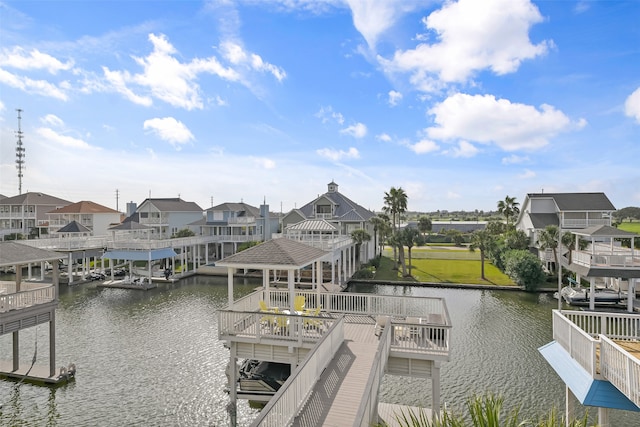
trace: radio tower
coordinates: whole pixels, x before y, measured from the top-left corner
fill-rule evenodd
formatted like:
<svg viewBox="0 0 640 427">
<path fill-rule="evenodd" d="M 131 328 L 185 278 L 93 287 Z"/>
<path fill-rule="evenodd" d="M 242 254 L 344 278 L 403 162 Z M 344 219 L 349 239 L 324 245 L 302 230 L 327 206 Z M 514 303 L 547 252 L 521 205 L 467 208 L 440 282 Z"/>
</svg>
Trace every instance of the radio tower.
<svg viewBox="0 0 640 427">
<path fill-rule="evenodd" d="M 18 172 L 18 186 L 19 194 L 23 193 L 22 192 L 22 183 L 23 171 L 25 160 L 25 149 L 22 141 L 23 133 L 21 129 L 21 112 L 24 110 L 18 109 L 15 110 L 18 112 L 18 131 L 16 132 L 17 136 L 16 157 L 16 165 Z"/>
</svg>

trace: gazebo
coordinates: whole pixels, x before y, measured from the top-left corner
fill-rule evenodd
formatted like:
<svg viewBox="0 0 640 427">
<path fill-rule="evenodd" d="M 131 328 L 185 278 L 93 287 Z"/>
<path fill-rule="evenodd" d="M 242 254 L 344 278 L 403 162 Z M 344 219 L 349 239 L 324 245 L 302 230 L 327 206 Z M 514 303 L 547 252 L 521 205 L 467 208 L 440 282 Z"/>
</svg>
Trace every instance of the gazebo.
<svg viewBox="0 0 640 427">
<path fill-rule="evenodd" d="M 274 270 L 287 270 L 287 282 L 289 294 L 290 310 L 294 310 L 293 304 L 295 289 L 295 271 L 311 265 L 315 265 L 316 277 L 316 289 L 319 293 L 322 280 L 322 261 L 330 261 L 331 253 L 288 238 L 276 238 L 232 255 L 216 262 L 216 266 L 227 267 L 228 271 L 228 293 L 229 307 L 233 306 L 233 279 L 235 271 L 239 269 L 246 269 L 261 270 L 263 274 L 263 284 L 268 294 L 269 288 L 269 271 Z"/>
</svg>

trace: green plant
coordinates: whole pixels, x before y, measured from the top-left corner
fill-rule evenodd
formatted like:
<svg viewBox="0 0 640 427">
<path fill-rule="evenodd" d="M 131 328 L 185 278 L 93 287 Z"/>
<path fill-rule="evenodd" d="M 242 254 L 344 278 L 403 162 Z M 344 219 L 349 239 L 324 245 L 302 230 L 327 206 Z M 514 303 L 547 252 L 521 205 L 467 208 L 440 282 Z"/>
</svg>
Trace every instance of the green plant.
<svg viewBox="0 0 640 427">
<path fill-rule="evenodd" d="M 512 278 L 516 284 L 524 287 L 528 291 L 535 291 L 541 283 L 545 282 L 545 274 L 540 260 L 533 254 L 525 250 L 509 250 L 504 255 L 504 260 L 505 274 Z"/>
</svg>

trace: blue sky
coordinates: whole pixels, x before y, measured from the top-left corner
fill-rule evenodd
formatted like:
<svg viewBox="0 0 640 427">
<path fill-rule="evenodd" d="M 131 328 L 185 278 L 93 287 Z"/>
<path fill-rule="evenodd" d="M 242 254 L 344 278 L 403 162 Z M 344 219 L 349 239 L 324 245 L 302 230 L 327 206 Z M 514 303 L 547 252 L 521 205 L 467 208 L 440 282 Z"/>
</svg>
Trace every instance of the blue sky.
<svg viewBox="0 0 640 427">
<path fill-rule="evenodd" d="M 23 109 L 21 123 L 26 154 L 22 191 L 40 191 L 75 202 L 87 199 L 116 209 L 116 191 L 120 210 L 130 201 L 139 203 L 147 197 L 180 197 L 206 208 L 225 202 L 244 202 L 257 206 L 265 200 L 275 212 L 300 207 L 326 191 L 328 182 L 336 181 L 341 192 L 368 209 L 381 210 L 384 192 L 400 186 L 408 193 L 408 210 L 496 210 L 497 201 L 509 195 L 521 202 L 531 192 L 605 192 L 617 208 L 640 204 L 640 1 L 567 1 L 485 0 L 436 1 L 276 0 L 164 1 L 21 1 L 0 1 L 0 193 L 8 197 L 19 193 L 15 160 L 17 108 Z"/>
</svg>

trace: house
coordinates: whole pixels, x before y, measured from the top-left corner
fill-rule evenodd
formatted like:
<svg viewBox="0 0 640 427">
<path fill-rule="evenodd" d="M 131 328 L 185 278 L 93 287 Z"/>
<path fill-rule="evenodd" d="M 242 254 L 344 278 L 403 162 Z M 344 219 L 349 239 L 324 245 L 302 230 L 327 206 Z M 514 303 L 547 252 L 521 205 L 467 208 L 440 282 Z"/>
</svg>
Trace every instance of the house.
<svg viewBox="0 0 640 427">
<path fill-rule="evenodd" d="M 319 196 L 312 201 L 297 209 L 293 209 L 282 218 L 282 230 L 286 237 L 306 242 L 314 242 L 341 239 L 351 240 L 351 233 L 359 228 L 367 231 L 373 237 L 374 229 L 369 220 L 374 217 L 375 213 L 361 206 L 338 191 L 338 184 L 332 181 L 328 185 L 327 192 Z M 375 247 L 368 242 L 364 242 L 360 251 L 362 261 L 367 261 L 375 256 Z"/>
<path fill-rule="evenodd" d="M 149 198 L 144 200 L 140 206 L 135 211 L 139 218 L 139 223 L 152 228 L 157 238 L 170 238 L 180 230 L 188 228 L 189 224 L 193 223 L 202 219 L 203 215 L 203 210 L 199 205 L 194 202 L 188 202 L 178 198 Z"/>
<path fill-rule="evenodd" d="M 237 252 L 240 243 L 265 241 L 271 239 L 273 233 L 278 231 L 279 223 L 279 216 L 270 213 L 268 204 L 264 203 L 258 208 L 243 202 L 226 202 L 210 208 L 205 211 L 205 217 L 196 222 L 188 225 L 197 235 L 208 236 L 214 236 L 218 246 L 215 250 L 215 259 L 220 259 Z"/>
<path fill-rule="evenodd" d="M 48 221 L 48 234 L 54 236 L 62 229 L 74 222 L 88 229 L 93 236 L 98 236 L 107 235 L 110 226 L 121 223 L 122 214 L 115 210 L 96 203 L 91 201 L 80 201 L 51 211 L 46 214 Z"/>
<path fill-rule="evenodd" d="M 25 238 L 42 235 L 48 232 L 47 218 L 46 214 L 51 211 L 71 204 L 72 202 L 46 194 L 37 192 L 28 192 L 19 195 L 0 199 L 0 236 L 4 236 L 15 233 L 22 234 Z"/>
</svg>

